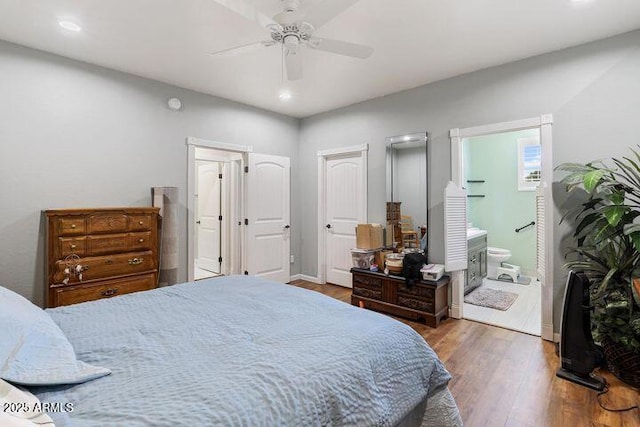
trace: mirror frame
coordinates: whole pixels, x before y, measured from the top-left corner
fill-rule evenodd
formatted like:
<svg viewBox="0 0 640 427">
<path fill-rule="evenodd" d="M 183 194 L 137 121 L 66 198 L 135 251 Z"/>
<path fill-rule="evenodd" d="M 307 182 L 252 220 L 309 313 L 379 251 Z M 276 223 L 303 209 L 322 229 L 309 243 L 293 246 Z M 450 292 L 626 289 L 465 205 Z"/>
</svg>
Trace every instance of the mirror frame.
<svg viewBox="0 0 640 427">
<path fill-rule="evenodd" d="M 394 136 L 386 138 L 386 184 L 385 202 L 393 201 L 394 155 L 394 146 L 396 145 L 419 142 L 424 142 L 425 146 L 425 155 L 426 159 L 425 166 L 425 177 L 426 181 L 425 190 L 425 198 L 426 210 L 425 215 L 427 239 L 427 245 L 425 253 L 428 260 L 429 248 L 429 215 L 430 203 L 429 196 L 430 174 L 429 162 L 430 156 L 429 131 L 423 131 L 414 133 Z M 384 208 L 385 216 L 385 226 L 386 224 L 386 203 Z"/>
</svg>

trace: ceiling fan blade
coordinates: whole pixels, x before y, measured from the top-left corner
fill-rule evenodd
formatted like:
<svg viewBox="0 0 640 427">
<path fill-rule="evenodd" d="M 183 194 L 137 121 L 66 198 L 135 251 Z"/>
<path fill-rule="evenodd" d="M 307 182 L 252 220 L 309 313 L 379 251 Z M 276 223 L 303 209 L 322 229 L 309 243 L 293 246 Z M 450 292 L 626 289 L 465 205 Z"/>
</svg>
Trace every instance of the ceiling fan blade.
<svg viewBox="0 0 640 427">
<path fill-rule="evenodd" d="M 368 46 L 336 40 L 320 38 L 313 38 L 306 44 L 311 48 L 351 57 L 354 57 L 362 59 L 366 59 L 373 53 L 374 49 Z"/>
<path fill-rule="evenodd" d="M 303 76 L 302 51 L 299 46 L 293 46 L 285 48 L 285 63 L 287 71 L 287 76 L 288 80 L 300 80 Z"/>
<path fill-rule="evenodd" d="M 271 25 L 278 25 L 277 23 L 267 16 L 263 14 L 250 4 L 243 0 L 212 0 L 215 2 L 257 23 L 262 27 L 266 28 Z"/>
<path fill-rule="evenodd" d="M 312 24 L 317 29 L 359 1 L 360 0 L 322 0 L 310 9 L 305 15 L 304 20 Z"/>
<path fill-rule="evenodd" d="M 258 50 L 262 48 L 267 47 L 273 46 L 277 43 L 274 41 L 261 41 L 253 43 L 236 47 L 223 50 L 212 53 L 211 55 L 219 57 L 229 57 L 239 55 Z"/>
</svg>

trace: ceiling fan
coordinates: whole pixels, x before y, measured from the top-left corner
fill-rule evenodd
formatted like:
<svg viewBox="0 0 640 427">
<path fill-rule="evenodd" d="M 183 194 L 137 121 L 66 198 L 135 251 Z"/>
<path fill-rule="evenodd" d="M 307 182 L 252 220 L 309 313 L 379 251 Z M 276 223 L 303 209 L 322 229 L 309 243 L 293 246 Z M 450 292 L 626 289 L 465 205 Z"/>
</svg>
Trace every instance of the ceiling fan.
<svg viewBox="0 0 640 427">
<path fill-rule="evenodd" d="M 320 27 L 357 2 L 359 0 L 326 0 L 316 1 L 308 8 L 298 0 L 281 0 L 285 9 L 270 19 L 244 0 L 213 0 L 217 3 L 255 22 L 270 32 L 271 39 L 257 42 L 212 53 L 216 56 L 231 56 L 282 44 L 288 80 L 300 80 L 303 75 L 302 55 L 301 48 L 305 46 L 314 49 L 362 59 L 368 58 L 373 52 L 373 48 L 363 45 L 313 36 L 314 32 Z M 311 3 L 311 0 L 304 3 Z"/>
</svg>

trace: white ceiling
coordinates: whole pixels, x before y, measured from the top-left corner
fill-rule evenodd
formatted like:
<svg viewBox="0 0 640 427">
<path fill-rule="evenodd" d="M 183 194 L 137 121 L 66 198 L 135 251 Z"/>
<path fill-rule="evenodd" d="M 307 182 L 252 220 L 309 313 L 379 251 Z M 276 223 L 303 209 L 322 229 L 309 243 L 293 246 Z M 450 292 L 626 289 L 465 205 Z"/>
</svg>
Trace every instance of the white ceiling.
<svg viewBox="0 0 640 427">
<path fill-rule="evenodd" d="M 252 105 L 296 117 L 303 117 L 472 71 L 584 43 L 640 28 L 640 0 L 632 0 L 481 0 L 361 0 L 317 31 L 316 36 L 343 40 L 372 46 L 376 52 L 365 61 L 308 49 L 304 51 L 304 79 L 294 82 L 283 81 L 281 50 L 275 47 L 231 57 L 213 57 L 209 53 L 269 38 L 268 32 L 256 24 L 210 0 L 0 0 L 0 39 Z M 281 0 L 247 0 L 270 17 L 280 11 Z M 74 34 L 58 26 L 59 19 L 71 19 L 84 29 Z M 284 85 L 292 91 L 294 97 L 285 103 L 277 96 Z"/>
</svg>

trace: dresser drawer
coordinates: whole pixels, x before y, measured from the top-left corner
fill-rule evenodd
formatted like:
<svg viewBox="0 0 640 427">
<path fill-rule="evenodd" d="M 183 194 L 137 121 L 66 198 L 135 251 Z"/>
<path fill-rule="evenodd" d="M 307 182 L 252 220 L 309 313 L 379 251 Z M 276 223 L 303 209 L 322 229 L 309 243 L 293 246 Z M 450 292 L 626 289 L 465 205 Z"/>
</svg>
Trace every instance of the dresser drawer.
<svg viewBox="0 0 640 427">
<path fill-rule="evenodd" d="M 83 217 L 77 216 L 79 217 L 74 217 L 58 218 L 58 224 L 59 234 L 63 235 L 84 234 L 86 231 L 86 219 Z"/>
<path fill-rule="evenodd" d="M 130 275 L 157 270 L 157 263 L 155 257 L 152 251 L 146 251 L 142 252 L 131 252 L 131 253 L 81 258 L 78 263 L 84 267 L 82 274 L 83 278 L 82 282 L 93 281 L 110 277 Z M 67 266 L 63 260 L 56 262 L 56 271 L 53 278 L 55 284 L 61 284 L 65 277 L 64 270 Z M 69 284 L 81 283 L 77 275 L 71 275 L 69 278 Z"/>
<path fill-rule="evenodd" d="M 402 295 L 399 294 L 397 300 L 398 305 L 416 310 L 418 310 L 433 314 L 434 312 L 434 306 L 433 299 L 427 300 L 413 298 Z"/>
<path fill-rule="evenodd" d="M 69 255 L 74 254 L 81 256 L 86 256 L 86 239 L 85 235 L 80 237 L 62 237 L 58 238 L 58 252 L 61 258 L 63 258 Z"/>
<path fill-rule="evenodd" d="M 375 277 L 357 276 L 354 275 L 352 285 L 353 289 L 352 290 L 353 295 L 377 299 L 382 299 L 383 287 L 383 280 L 379 278 Z"/>
<path fill-rule="evenodd" d="M 110 233 L 125 232 L 128 230 L 129 216 L 125 214 L 113 213 L 108 214 L 98 214 L 89 216 L 87 222 L 88 222 L 87 231 L 89 233 Z"/>
<path fill-rule="evenodd" d="M 143 215 L 130 215 L 129 230 L 133 231 L 144 230 L 151 230 L 153 225 L 152 222 L 152 215 L 145 214 Z"/>
<path fill-rule="evenodd" d="M 131 250 L 128 245 L 129 241 L 129 235 L 125 233 L 120 234 L 96 235 L 87 236 L 87 250 L 86 254 L 89 256 L 106 255 L 106 254 L 124 252 Z"/>
<path fill-rule="evenodd" d="M 406 284 L 404 280 L 398 284 L 398 294 L 404 294 L 409 297 L 412 298 L 424 299 L 433 300 L 435 296 L 435 288 L 433 287 L 421 285 L 417 283 L 413 284 L 410 288 Z"/>
<path fill-rule="evenodd" d="M 153 249 L 151 245 L 152 245 L 152 234 L 149 230 L 149 232 L 145 232 L 129 233 L 128 238 L 128 246 L 129 250 L 134 250 L 138 251 L 145 250 L 149 250 Z"/>
<path fill-rule="evenodd" d="M 152 273 L 138 276 L 100 282 L 96 282 L 89 284 L 84 284 L 73 286 L 65 286 L 54 288 L 53 301 L 53 306 L 67 305 L 117 296 L 139 291 L 154 289 L 156 286 L 156 275 Z"/>
</svg>

